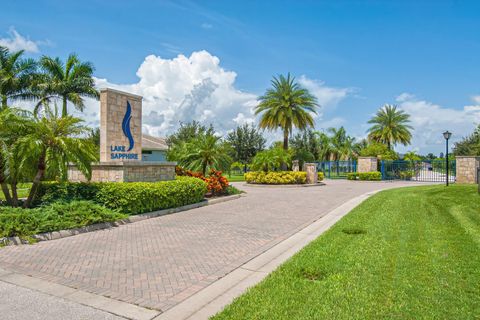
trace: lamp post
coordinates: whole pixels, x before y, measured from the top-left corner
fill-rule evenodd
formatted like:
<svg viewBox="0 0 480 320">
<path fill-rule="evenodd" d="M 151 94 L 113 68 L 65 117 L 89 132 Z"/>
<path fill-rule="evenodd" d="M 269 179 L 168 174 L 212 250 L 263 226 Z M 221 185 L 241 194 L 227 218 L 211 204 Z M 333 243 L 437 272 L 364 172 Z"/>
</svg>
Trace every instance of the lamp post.
<svg viewBox="0 0 480 320">
<path fill-rule="evenodd" d="M 448 151 L 448 142 L 452 134 L 452 133 L 447 130 L 447 131 L 444 132 L 443 135 L 446 141 L 446 186 L 449 186 L 449 168 Z"/>
</svg>

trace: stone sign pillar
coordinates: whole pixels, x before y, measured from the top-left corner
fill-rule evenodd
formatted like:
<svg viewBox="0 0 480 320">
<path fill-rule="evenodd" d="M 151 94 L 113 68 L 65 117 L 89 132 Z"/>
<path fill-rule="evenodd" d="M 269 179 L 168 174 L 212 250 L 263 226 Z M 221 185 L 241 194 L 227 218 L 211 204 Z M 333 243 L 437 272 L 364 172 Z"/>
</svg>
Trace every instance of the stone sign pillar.
<svg viewBox="0 0 480 320">
<path fill-rule="evenodd" d="M 318 178 L 317 167 L 315 163 L 305 163 L 306 179 L 306 183 L 309 184 L 314 184 L 318 183 Z"/>
<path fill-rule="evenodd" d="M 100 90 L 100 162 L 118 162 L 141 161 L 142 157 L 142 97 L 136 95 L 107 88 Z"/>
<path fill-rule="evenodd" d="M 292 171 L 296 172 L 299 171 L 299 160 L 293 160 L 292 163 Z"/>
<path fill-rule="evenodd" d="M 462 183 L 473 184 L 477 183 L 477 170 L 480 166 L 480 156 L 456 156 L 456 183 Z"/>
<path fill-rule="evenodd" d="M 378 171 L 378 161 L 376 157 L 359 157 L 358 159 L 358 163 L 357 170 L 359 173 L 366 172 Z"/>
</svg>

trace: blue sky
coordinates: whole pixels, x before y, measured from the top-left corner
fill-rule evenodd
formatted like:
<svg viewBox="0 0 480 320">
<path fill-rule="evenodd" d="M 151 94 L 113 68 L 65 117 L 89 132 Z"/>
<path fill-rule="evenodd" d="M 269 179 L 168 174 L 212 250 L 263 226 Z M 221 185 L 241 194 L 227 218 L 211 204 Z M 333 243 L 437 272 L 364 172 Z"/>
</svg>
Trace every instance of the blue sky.
<svg viewBox="0 0 480 320">
<path fill-rule="evenodd" d="M 193 118 L 216 123 L 223 133 L 237 124 L 253 120 L 250 111 L 256 97 L 265 91 L 273 74 L 292 72 L 302 83 L 318 96 L 323 105 L 316 124 L 321 129 L 333 125 L 344 125 L 351 134 L 360 137 L 365 135 L 366 121 L 384 103 L 395 103 L 411 114 L 415 132 L 414 145 L 404 148 L 399 146 L 398 151 L 413 150 L 438 153 L 443 151 L 442 131 L 449 128 L 457 139 L 469 133 L 480 120 L 480 36 L 480 2 L 472 1 L 176 1 L 19 1 L 4 2 L 0 14 L 0 42 L 14 45 L 22 39 L 33 46 L 28 54 L 36 58 L 42 54 L 65 57 L 72 51 L 95 64 L 99 86 L 112 86 L 142 94 L 146 98 L 144 113 L 148 123 L 144 129 L 154 134 L 163 135 L 173 130 L 178 122 Z M 85 117 L 95 122 L 97 104 L 92 104 Z M 178 55 L 184 55 L 185 59 L 178 60 Z M 144 70 L 138 74 L 141 64 Z"/>
</svg>

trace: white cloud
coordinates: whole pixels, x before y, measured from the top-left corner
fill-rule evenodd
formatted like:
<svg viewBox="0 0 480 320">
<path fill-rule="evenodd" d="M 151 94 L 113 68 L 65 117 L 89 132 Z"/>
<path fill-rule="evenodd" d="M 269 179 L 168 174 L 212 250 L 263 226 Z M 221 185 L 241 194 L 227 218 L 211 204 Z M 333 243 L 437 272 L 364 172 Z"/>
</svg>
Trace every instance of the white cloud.
<svg viewBox="0 0 480 320">
<path fill-rule="evenodd" d="M 8 33 L 9 37 L 4 38 L 0 38 L 0 46 L 7 47 L 10 51 L 14 51 L 25 50 L 26 52 L 37 53 L 39 52 L 39 45 L 46 44 L 50 43 L 47 41 L 33 41 L 28 38 L 23 36 L 16 31 L 15 28 L 11 27 Z"/>
<path fill-rule="evenodd" d="M 202 23 L 201 26 L 203 29 L 212 29 L 213 27 L 213 25 L 209 23 Z"/>
<path fill-rule="evenodd" d="M 298 80 L 299 84 L 310 91 L 317 99 L 320 106 L 320 110 L 319 115 L 321 115 L 325 109 L 330 108 L 335 108 L 340 101 L 346 98 L 349 94 L 353 92 L 354 90 L 350 88 L 341 88 L 329 87 L 322 81 L 309 79 L 303 74 Z"/>
<path fill-rule="evenodd" d="M 419 149 L 422 153 L 429 152 L 433 152 L 437 153 L 443 150 L 445 142 L 442 133 L 446 130 L 453 131 L 452 142 L 458 141 L 463 137 L 472 133 L 475 127 L 480 121 L 480 100 L 478 96 L 471 99 L 479 105 L 465 106 L 461 109 L 446 108 L 428 101 L 418 99 L 413 95 L 407 93 L 403 93 L 396 98 L 400 108 L 406 111 L 411 117 L 411 124 L 415 130 L 413 133 L 412 145 L 405 148 L 399 147 L 400 151 L 410 150 L 414 147 Z"/>
<path fill-rule="evenodd" d="M 143 107 L 143 130 L 154 135 L 164 136 L 175 130 L 181 122 L 197 120 L 207 124 L 212 123 L 220 133 L 224 133 L 240 124 L 253 122 L 253 109 L 256 105 L 257 95 L 235 89 L 236 72 L 224 70 L 220 65 L 220 60 L 206 51 L 193 52 L 189 57 L 180 54 L 172 59 L 165 59 L 159 56 L 148 55 L 137 71 L 138 83 L 128 84 L 114 84 L 105 79 L 96 79 L 98 88 L 109 87 L 144 96 Z M 83 113 L 84 116 L 93 112 L 98 112 L 99 101 L 87 100 L 87 111 Z M 87 121 L 93 124 L 98 123 L 98 119 L 91 118 Z"/>
</svg>

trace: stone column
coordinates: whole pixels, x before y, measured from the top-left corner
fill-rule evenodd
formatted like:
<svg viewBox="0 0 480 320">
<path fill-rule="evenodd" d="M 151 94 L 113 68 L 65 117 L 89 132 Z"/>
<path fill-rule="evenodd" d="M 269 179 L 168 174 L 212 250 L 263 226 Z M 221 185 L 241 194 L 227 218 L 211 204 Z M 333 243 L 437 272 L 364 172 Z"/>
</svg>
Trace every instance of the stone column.
<svg viewBox="0 0 480 320">
<path fill-rule="evenodd" d="M 100 90 L 100 162 L 112 162 L 141 161 L 142 157 L 142 97 L 128 93 L 107 88 Z"/>
<path fill-rule="evenodd" d="M 299 160 L 293 160 L 292 163 L 292 171 L 296 171 L 295 172 L 299 171 Z"/>
<path fill-rule="evenodd" d="M 480 156 L 456 156 L 456 182 L 459 183 L 474 184 L 478 182 L 477 177 L 477 170 L 480 166 Z"/>
<path fill-rule="evenodd" d="M 358 163 L 357 170 L 359 173 L 363 172 L 367 172 L 378 171 L 378 161 L 376 157 L 359 157 L 358 159 Z"/>
<path fill-rule="evenodd" d="M 306 179 L 306 183 L 309 184 L 314 184 L 318 183 L 318 178 L 317 167 L 315 163 L 305 163 Z"/>
</svg>

